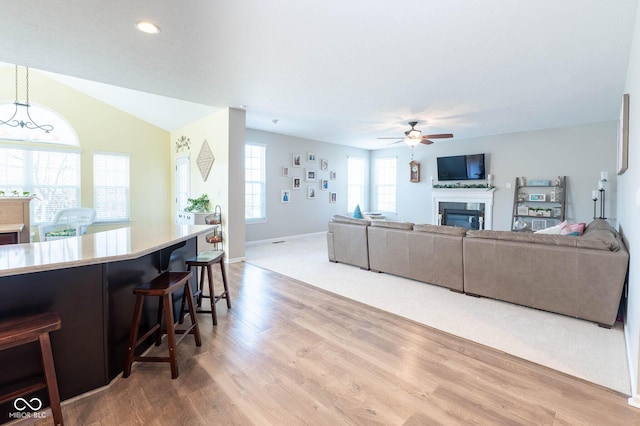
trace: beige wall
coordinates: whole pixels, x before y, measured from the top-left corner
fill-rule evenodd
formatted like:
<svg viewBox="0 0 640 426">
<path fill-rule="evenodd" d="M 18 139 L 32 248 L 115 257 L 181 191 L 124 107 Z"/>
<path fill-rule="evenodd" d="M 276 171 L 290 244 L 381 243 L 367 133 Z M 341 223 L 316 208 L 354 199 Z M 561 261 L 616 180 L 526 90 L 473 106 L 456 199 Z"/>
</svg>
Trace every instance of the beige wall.
<svg viewBox="0 0 640 426">
<path fill-rule="evenodd" d="M 223 245 L 229 261 L 244 260 L 244 149 L 245 111 L 228 108 L 171 132 L 171 145 L 170 152 L 172 165 L 177 157 L 188 156 L 190 165 L 190 198 L 196 198 L 206 193 L 209 197 L 212 209 L 217 205 L 221 205 L 222 213 Z M 198 156 L 206 140 L 213 153 L 215 160 L 206 180 L 204 180 L 197 163 Z M 175 143 L 182 135 L 190 139 L 190 148 L 176 152 Z M 173 218 L 176 214 L 176 198 L 175 183 L 171 183 L 171 192 L 172 205 L 171 212 Z M 175 167 L 171 167 L 172 181 L 175 182 Z"/>
<path fill-rule="evenodd" d="M 170 142 L 169 132 L 152 125 L 51 79 L 30 69 L 30 102 L 41 105 L 60 113 L 74 128 L 80 141 L 81 159 L 81 206 L 93 207 L 92 155 L 94 151 L 106 152 L 129 153 L 131 174 L 130 187 L 131 210 L 130 215 L 132 224 L 151 225 L 170 222 L 170 212 L 171 160 L 168 147 Z M 14 67 L 0 68 L 0 100 L 12 102 L 15 98 Z M 112 225 L 106 226 L 94 226 L 91 230 L 120 227 L 124 224 Z M 24 98 L 23 86 L 20 90 L 20 101 Z M 10 144 L 15 142 L 0 140 L 1 144 Z"/>
</svg>

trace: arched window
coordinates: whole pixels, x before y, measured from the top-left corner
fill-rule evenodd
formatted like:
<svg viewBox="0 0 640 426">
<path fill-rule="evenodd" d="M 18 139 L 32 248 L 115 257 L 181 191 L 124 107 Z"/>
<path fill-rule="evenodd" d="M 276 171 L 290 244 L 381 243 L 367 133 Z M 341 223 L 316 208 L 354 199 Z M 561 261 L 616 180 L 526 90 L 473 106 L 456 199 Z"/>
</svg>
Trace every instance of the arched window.
<svg viewBox="0 0 640 426">
<path fill-rule="evenodd" d="M 49 125 L 53 126 L 53 130 L 48 133 L 39 129 L 29 129 L 25 127 L 0 124 L 0 139 L 19 141 L 39 142 L 66 145 L 78 146 L 79 142 L 76 132 L 66 119 L 56 112 L 45 107 L 35 104 L 31 104 L 28 108 L 29 114 L 33 122 L 39 125 Z M 12 123 L 21 120 L 27 121 L 26 114 L 26 107 L 22 105 L 17 106 L 13 101 L 0 104 L 0 120 Z M 13 119 L 9 120 L 16 112 L 17 107 L 17 114 Z"/>
<path fill-rule="evenodd" d="M 19 125 L 15 127 L 0 123 L 0 196 L 36 196 L 31 203 L 31 221 L 36 224 L 50 221 L 55 213 L 61 208 L 80 207 L 80 153 L 78 137 L 75 131 L 66 119 L 56 112 L 44 107 L 32 104 L 29 108 L 29 114 L 33 122 L 39 125 L 53 125 L 53 130 L 48 133 L 38 129 L 31 130 Z M 11 119 L 17 106 L 12 102 L 0 104 L 0 120 L 14 123 Z M 25 107 L 18 105 L 18 114 L 14 119 L 27 121 Z"/>
</svg>

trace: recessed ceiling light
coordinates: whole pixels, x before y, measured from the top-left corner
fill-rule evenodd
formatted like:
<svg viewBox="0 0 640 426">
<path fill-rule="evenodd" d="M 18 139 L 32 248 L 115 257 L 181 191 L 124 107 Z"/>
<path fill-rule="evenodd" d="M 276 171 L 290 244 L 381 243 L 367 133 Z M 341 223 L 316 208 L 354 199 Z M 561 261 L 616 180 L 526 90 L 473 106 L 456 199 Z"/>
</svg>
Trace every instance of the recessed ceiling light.
<svg viewBox="0 0 640 426">
<path fill-rule="evenodd" d="M 152 34 L 157 34 L 160 32 L 160 28 L 155 24 L 151 22 L 147 21 L 138 21 L 136 24 L 136 28 L 141 31 L 145 33 Z"/>
</svg>

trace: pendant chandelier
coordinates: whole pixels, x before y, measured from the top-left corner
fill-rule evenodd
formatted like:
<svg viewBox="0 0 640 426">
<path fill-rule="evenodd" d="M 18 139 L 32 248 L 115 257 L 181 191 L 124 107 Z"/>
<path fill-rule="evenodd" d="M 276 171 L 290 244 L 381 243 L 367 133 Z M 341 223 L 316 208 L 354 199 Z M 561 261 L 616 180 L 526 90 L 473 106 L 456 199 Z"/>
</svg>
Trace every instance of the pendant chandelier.
<svg viewBox="0 0 640 426">
<path fill-rule="evenodd" d="M 25 128 L 31 130 L 42 130 L 46 133 L 51 132 L 54 128 L 51 124 L 45 124 L 41 125 L 36 123 L 31 116 L 29 110 L 30 106 L 29 99 L 29 68 L 25 66 L 26 94 L 25 102 L 20 102 L 18 95 L 18 67 L 16 64 L 15 69 L 15 85 L 16 97 L 14 102 L 15 108 L 12 116 L 6 121 L 0 119 L 0 125 L 7 125 L 11 127 L 16 127 Z"/>
</svg>

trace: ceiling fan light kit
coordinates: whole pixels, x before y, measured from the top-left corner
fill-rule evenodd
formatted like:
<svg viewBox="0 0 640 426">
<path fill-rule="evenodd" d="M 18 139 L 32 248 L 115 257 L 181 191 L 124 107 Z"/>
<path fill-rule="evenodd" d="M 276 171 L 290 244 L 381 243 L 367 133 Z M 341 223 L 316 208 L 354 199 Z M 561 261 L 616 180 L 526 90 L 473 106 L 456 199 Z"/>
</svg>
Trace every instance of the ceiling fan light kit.
<svg viewBox="0 0 640 426">
<path fill-rule="evenodd" d="M 411 129 L 404 132 L 405 137 L 391 144 L 399 143 L 404 141 L 406 144 L 412 148 L 416 146 L 421 143 L 428 145 L 433 143 L 431 139 L 435 139 L 452 138 L 454 134 L 442 134 L 422 135 L 421 131 L 414 127 L 419 123 L 417 121 L 407 122 L 411 127 Z M 378 139 L 399 139 L 394 137 L 383 137 Z"/>
</svg>

